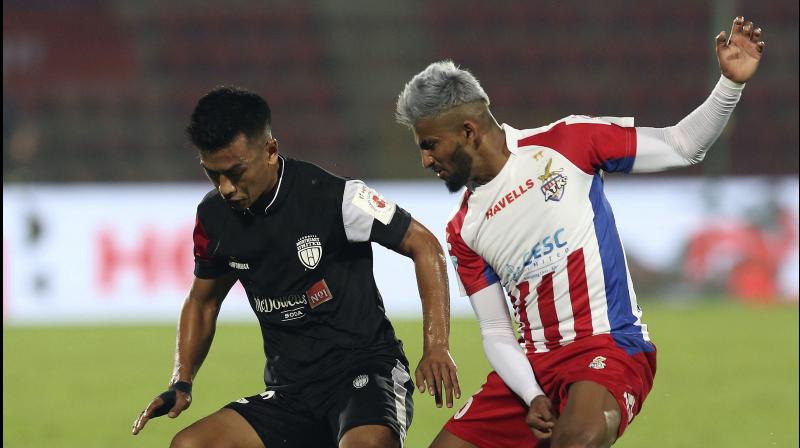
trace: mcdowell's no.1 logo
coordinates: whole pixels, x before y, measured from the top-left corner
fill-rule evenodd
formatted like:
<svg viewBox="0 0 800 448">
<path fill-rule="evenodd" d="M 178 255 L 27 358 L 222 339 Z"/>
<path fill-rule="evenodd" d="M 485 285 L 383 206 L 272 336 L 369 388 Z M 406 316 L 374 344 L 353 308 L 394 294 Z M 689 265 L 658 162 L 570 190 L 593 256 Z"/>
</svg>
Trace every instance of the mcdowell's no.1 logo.
<svg viewBox="0 0 800 448">
<path fill-rule="evenodd" d="M 322 255 L 322 246 L 320 240 L 320 238 L 315 235 L 309 235 L 299 238 L 296 244 L 299 259 L 304 266 L 309 269 L 314 269 L 318 265 Z"/>
</svg>

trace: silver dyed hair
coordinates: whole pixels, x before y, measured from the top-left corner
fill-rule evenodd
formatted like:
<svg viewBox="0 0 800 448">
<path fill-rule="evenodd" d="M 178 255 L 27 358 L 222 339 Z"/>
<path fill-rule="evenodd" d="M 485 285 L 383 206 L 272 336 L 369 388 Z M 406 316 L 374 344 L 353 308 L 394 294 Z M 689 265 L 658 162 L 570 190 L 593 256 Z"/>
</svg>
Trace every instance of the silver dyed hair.
<svg viewBox="0 0 800 448">
<path fill-rule="evenodd" d="M 411 128 L 418 122 L 423 119 L 437 116 L 450 109 L 461 105 L 478 101 L 483 101 L 488 107 L 490 100 L 478 81 L 469 71 L 459 68 L 450 59 L 433 63 L 412 78 L 405 86 L 398 98 L 396 108 L 396 121 Z"/>
</svg>

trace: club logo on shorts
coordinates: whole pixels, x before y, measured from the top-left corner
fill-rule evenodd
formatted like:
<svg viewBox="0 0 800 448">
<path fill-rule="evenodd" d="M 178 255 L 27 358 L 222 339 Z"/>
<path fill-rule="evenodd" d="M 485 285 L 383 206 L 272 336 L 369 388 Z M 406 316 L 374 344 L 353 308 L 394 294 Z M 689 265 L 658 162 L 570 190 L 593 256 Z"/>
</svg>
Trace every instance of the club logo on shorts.
<svg viewBox="0 0 800 448">
<path fill-rule="evenodd" d="M 353 384 L 354 388 L 358 389 L 362 388 L 368 384 L 369 378 L 367 375 L 363 374 L 358 376 L 353 380 Z"/>
<path fill-rule="evenodd" d="M 606 358 L 602 356 L 596 356 L 589 365 L 588 367 L 594 369 L 600 370 L 605 368 L 605 364 Z"/>
<path fill-rule="evenodd" d="M 551 172 L 552 158 L 547 161 L 543 175 L 537 177 L 542 183 L 541 190 L 546 201 L 559 201 L 563 197 L 564 191 L 567 181 L 567 177 L 562 174 L 563 168 Z"/>
<path fill-rule="evenodd" d="M 318 265 L 322 255 L 322 245 L 319 237 L 315 235 L 308 235 L 298 239 L 296 244 L 299 258 L 302 264 L 309 269 L 314 269 Z"/>
<path fill-rule="evenodd" d="M 623 395 L 625 402 L 628 415 L 628 423 L 630 423 L 634 416 L 635 398 L 633 395 L 627 392 L 624 392 Z"/>
</svg>

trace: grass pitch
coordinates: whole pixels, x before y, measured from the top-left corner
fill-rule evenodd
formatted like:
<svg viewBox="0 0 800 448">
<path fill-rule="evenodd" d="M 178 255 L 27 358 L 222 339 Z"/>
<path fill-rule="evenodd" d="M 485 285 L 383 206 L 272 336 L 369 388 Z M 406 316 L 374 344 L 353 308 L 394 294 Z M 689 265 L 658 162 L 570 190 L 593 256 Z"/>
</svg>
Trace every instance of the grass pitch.
<svg viewBox="0 0 800 448">
<path fill-rule="evenodd" d="M 166 447 L 175 432 L 230 401 L 262 390 L 263 357 L 258 326 L 252 325 L 220 325 L 212 350 L 196 381 L 193 406 L 175 421 L 165 417 L 152 420 L 138 437 L 129 435 L 133 420 L 150 399 L 164 389 L 171 372 L 175 326 L 4 328 L 3 357 L 3 445 L 10 447 Z M 615 447 L 798 447 L 798 306 L 749 307 L 720 301 L 684 308 L 669 307 L 646 301 L 644 318 L 659 349 L 656 382 L 643 410 Z M 454 406 L 460 407 L 483 382 L 490 369 L 484 357 L 477 325 L 472 319 L 459 319 L 452 322 L 451 351 L 459 366 L 463 396 Z M 415 394 L 415 414 L 406 447 L 426 447 L 455 409 L 435 408 L 432 397 Z M 421 355 L 421 321 L 393 321 L 414 368 Z"/>
</svg>

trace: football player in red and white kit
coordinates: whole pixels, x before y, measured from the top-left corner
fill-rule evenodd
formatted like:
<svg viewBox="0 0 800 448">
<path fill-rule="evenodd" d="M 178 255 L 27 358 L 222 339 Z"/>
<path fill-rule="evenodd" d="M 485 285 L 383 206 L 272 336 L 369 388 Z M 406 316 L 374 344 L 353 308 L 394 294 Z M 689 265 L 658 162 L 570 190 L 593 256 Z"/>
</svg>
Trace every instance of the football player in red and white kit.
<svg viewBox="0 0 800 448">
<path fill-rule="evenodd" d="M 480 324 L 485 354 L 494 369 L 483 386 L 446 425 L 431 445 L 438 448 L 538 446 L 539 440 L 549 439 L 550 447 L 604 447 L 612 445 L 636 415 L 651 388 L 656 368 L 656 353 L 636 299 L 613 213 L 603 191 L 603 172 L 654 172 L 698 163 L 723 130 L 747 82 L 755 73 L 764 49 L 761 29 L 742 17 L 736 17 L 729 37 L 724 30 L 716 38 L 716 52 L 722 75 L 707 100 L 673 127 L 635 127 L 631 118 L 571 116 L 539 128 L 519 130 L 496 121 L 489 110 L 489 98 L 473 75 L 448 61 L 434 63 L 408 81 L 397 102 L 397 121 L 411 128 L 421 151 L 423 167 L 433 170 L 453 193 L 467 187 L 447 227 L 448 248 L 464 295 L 468 295 Z M 505 297 L 507 293 L 520 336 L 517 341 Z"/>
</svg>

